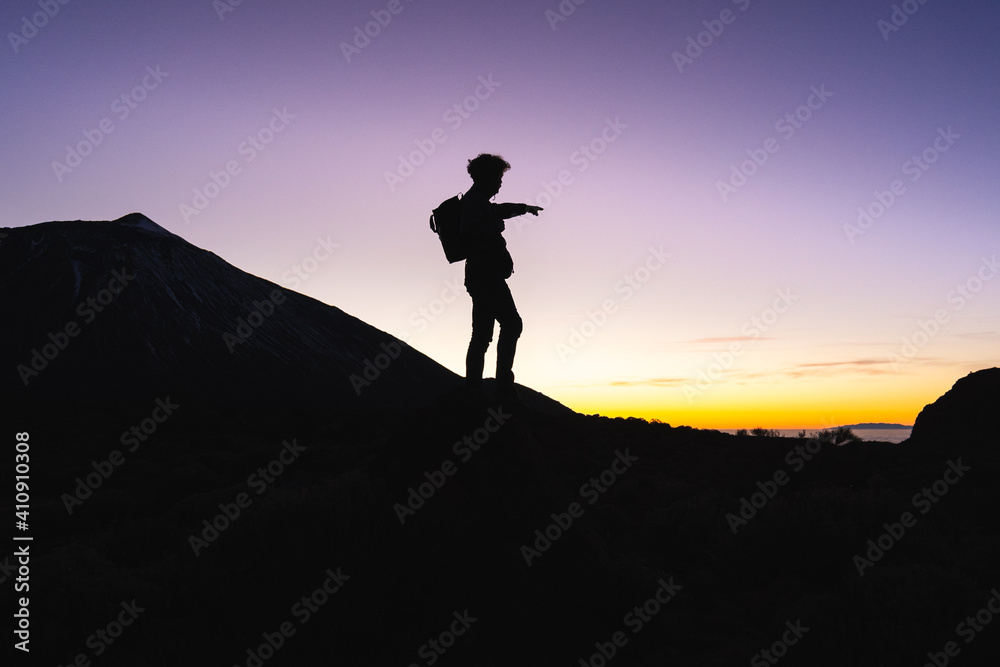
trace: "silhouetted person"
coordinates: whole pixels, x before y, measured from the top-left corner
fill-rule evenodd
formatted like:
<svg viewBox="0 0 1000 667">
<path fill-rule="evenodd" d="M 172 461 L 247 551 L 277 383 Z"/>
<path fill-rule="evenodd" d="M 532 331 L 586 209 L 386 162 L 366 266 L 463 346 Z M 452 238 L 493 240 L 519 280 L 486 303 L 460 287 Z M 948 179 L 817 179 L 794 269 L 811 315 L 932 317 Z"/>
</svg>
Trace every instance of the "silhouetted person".
<svg viewBox="0 0 1000 667">
<path fill-rule="evenodd" d="M 473 301 L 472 318 L 472 334 L 466 358 L 466 387 L 473 396 L 481 396 L 485 354 L 493 337 L 494 322 L 501 324 L 497 347 L 496 396 L 502 400 L 517 400 L 512 369 L 517 340 L 522 330 L 522 323 L 506 281 L 513 271 L 513 263 L 502 234 L 505 228 L 504 220 L 530 212 L 536 217 L 541 207 L 512 203 L 496 204 L 489 201 L 499 192 L 504 174 L 511 165 L 498 155 L 482 154 L 469 161 L 467 170 L 474 183 L 462 199 L 461 235 L 467 250 L 465 285 Z"/>
</svg>

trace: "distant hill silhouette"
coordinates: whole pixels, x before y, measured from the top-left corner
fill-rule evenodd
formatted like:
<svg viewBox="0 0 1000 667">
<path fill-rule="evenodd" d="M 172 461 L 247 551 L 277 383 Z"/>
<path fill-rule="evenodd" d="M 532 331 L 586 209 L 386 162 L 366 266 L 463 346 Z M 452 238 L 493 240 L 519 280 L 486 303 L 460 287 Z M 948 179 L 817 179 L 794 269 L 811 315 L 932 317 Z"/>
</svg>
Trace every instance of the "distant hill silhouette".
<svg viewBox="0 0 1000 667">
<path fill-rule="evenodd" d="M 235 268 L 211 252 L 196 247 L 135 212 L 114 221 L 51 222 L 2 230 L 7 235 L 0 245 L 0 303 L 4 304 L 5 320 L 19 325 L 3 327 L 0 339 L 3 373 L 0 377 L 0 390 L 25 394 L 104 397 L 110 400 L 131 400 L 171 391 L 213 402 L 332 405 L 339 407 L 400 407 L 427 403 L 460 383 L 460 377 L 394 337 L 338 309 Z M 525 399 L 540 408 L 567 409 L 553 401 L 528 391 Z"/>
</svg>

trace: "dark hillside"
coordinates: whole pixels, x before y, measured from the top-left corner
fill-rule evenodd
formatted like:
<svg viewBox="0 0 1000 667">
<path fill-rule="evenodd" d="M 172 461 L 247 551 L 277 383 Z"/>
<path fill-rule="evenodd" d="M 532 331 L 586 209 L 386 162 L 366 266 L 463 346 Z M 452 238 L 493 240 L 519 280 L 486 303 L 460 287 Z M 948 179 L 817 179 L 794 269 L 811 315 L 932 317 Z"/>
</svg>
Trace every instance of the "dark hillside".
<svg viewBox="0 0 1000 667">
<path fill-rule="evenodd" d="M 85 646 L 97 619 L 111 619 L 122 601 L 135 598 L 145 616 L 104 656 L 102 664 L 248 664 L 247 650 L 288 621 L 296 631 L 265 664 L 429 664 L 419 650 L 465 612 L 477 619 L 443 656 L 440 664 L 577 664 L 620 631 L 628 642 L 616 652 L 615 664 L 641 665 L 680 660 L 707 665 L 743 664 L 782 636 L 786 621 L 810 628 L 788 654 L 786 664 L 912 664 L 953 638 L 956 623 L 985 605 L 998 573 L 1000 543 L 982 511 L 998 501 L 993 468 L 979 462 L 923 515 L 911 498 L 938 480 L 963 453 L 932 454 L 898 445 L 812 443 L 816 453 L 804 458 L 806 440 L 733 436 L 634 420 L 463 410 L 441 406 L 394 412 L 227 411 L 179 399 L 180 408 L 69 516 L 61 497 L 117 444 L 108 437 L 143 415 L 143 411 L 60 405 L 59 420 L 32 433 L 40 454 L 36 516 L 39 629 L 52 660 L 67 662 Z M 917 522 L 860 576 L 856 561 L 907 510 Z M 324 584 L 328 570 L 350 577 L 306 622 L 295 602 Z M 645 621 L 631 611 L 654 598 L 662 582 L 680 588 Z M 996 649 L 996 637 L 988 633 L 964 650 L 972 659 Z M 759 500 L 774 495 L 740 524 L 741 499 Z M 21 418 L 41 425 L 41 409 L 24 405 Z M 243 493 L 249 500 L 234 519 L 222 518 Z M 287 442 L 305 449 L 279 466 Z M 266 484 L 257 470 L 270 466 L 277 474 Z M 769 485 L 784 470 L 786 484 Z M 579 515 L 566 523 L 573 502 Z M 84 423 L 103 425 L 90 434 Z"/>
</svg>

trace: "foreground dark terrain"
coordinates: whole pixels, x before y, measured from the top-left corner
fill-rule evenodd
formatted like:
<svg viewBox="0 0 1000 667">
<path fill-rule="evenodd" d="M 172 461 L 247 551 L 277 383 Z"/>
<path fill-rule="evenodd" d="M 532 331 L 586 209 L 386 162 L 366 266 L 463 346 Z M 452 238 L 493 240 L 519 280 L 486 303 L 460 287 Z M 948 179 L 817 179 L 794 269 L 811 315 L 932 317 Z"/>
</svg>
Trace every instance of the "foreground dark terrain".
<svg viewBox="0 0 1000 667">
<path fill-rule="evenodd" d="M 68 665 L 81 653 L 98 664 L 231 665 L 284 665 L 503 665 L 601 664 L 601 650 L 621 665 L 770 663 L 759 653 L 774 646 L 784 665 L 920 665 L 955 641 L 965 664 L 987 665 L 1000 644 L 998 627 L 956 626 L 983 609 L 1000 581 L 1000 541 L 995 528 L 997 458 L 986 442 L 921 442 L 919 428 L 908 443 L 827 443 L 787 438 L 744 438 L 635 420 L 437 406 L 409 411 L 353 413 L 232 408 L 224 412 L 172 395 L 173 413 L 131 452 L 118 437 L 150 415 L 156 405 L 17 404 L 11 414 L 31 428 L 33 480 L 32 655 Z M 124 460 L 80 503 L 68 499 L 115 447 Z M 118 619 L 131 602 L 141 610 L 113 643 L 91 635 Z M 746 512 L 740 522 L 741 497 L 762 505 Z"/>
</svg>

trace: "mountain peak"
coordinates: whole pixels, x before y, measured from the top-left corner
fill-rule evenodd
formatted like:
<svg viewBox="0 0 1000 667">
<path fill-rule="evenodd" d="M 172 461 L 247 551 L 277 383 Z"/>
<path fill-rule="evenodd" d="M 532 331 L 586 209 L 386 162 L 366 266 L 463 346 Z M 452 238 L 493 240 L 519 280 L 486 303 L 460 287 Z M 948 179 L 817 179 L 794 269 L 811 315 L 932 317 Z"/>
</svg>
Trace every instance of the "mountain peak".
<svg viewBox="0 0 1000 667">
<path fill-rule="evenodd" d="M 149 232 L 165 236 L 174 237 L 177 236 L 159 225 L 143 214 L 136 212 L 132 212 L 113 221 L 115 223 L 126 225 L 142 229 Z"/>
<path fill-rule="evenodd" d="M 28 390 L 38 395 L 99 397 L 112 402 L 175 393 L 221 403 L 294 404 L 395 407 L 421 404 L 459 384 L 456 374 L 386 333 L 338 309 L 241 270 L 168 231 L 141 213 L 132 213 L 111 221 L 55 221 L 12 229 L 0 246 L 0 301 L 11 320 L 32 325 L 0 329 L 0 366 L 7 369 L 0 377 L 0 392 Z"/>
</svg>

